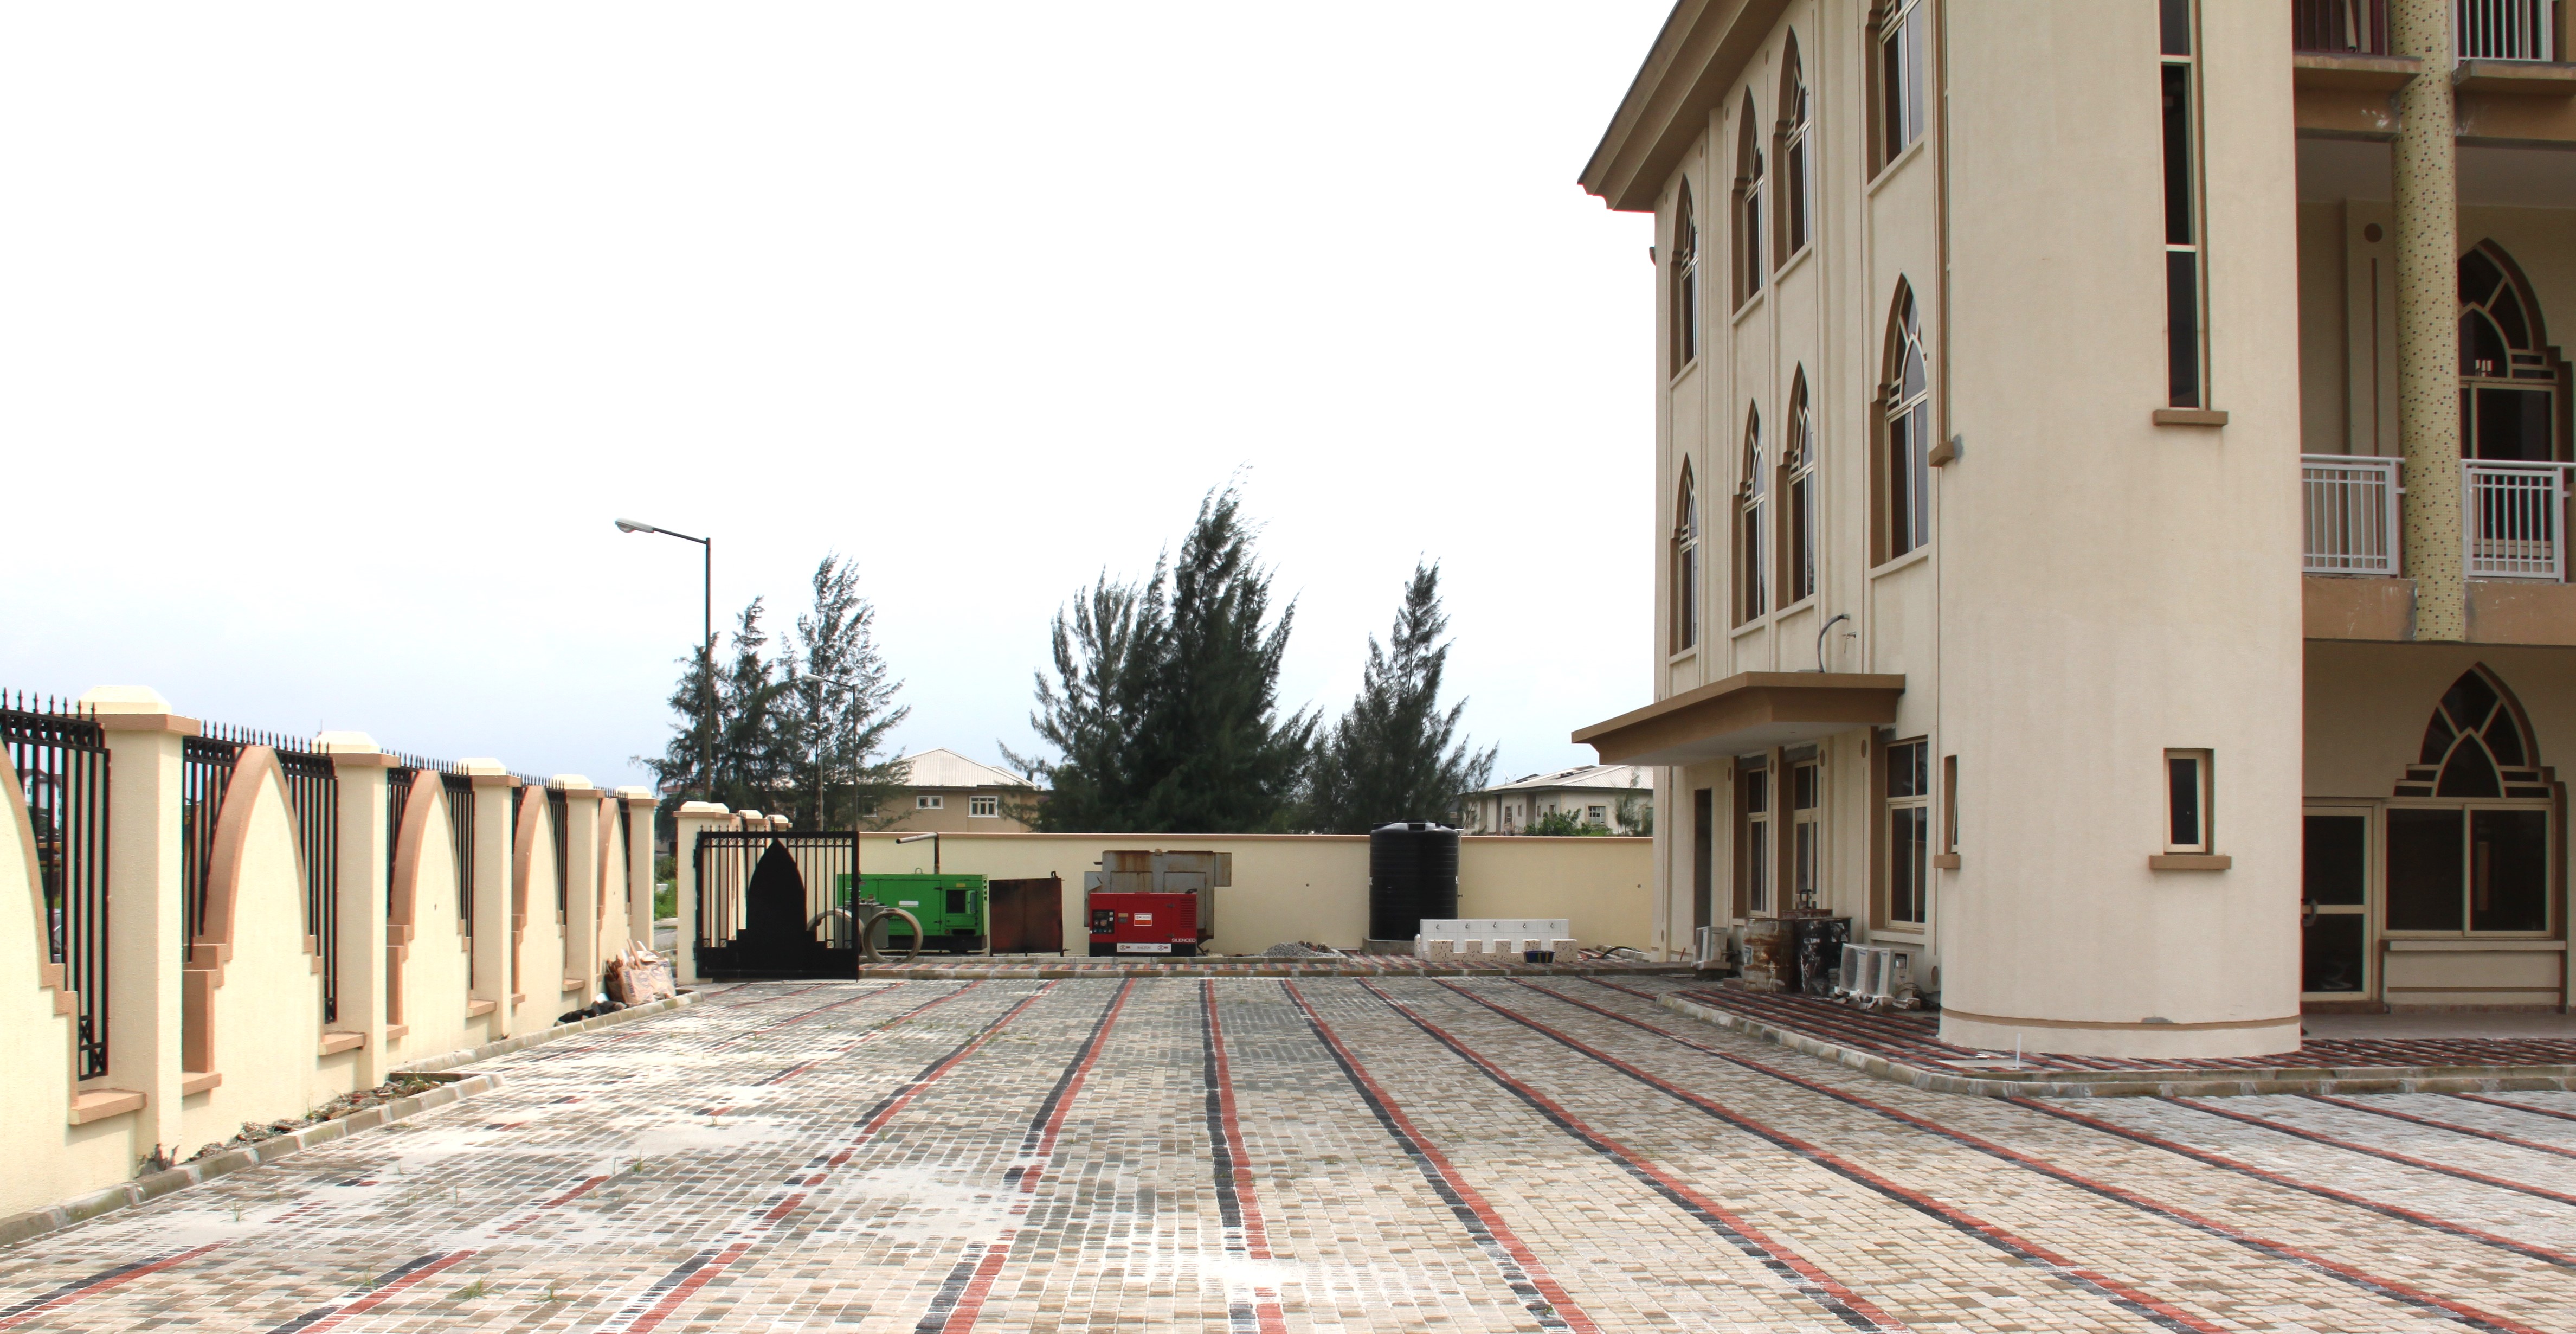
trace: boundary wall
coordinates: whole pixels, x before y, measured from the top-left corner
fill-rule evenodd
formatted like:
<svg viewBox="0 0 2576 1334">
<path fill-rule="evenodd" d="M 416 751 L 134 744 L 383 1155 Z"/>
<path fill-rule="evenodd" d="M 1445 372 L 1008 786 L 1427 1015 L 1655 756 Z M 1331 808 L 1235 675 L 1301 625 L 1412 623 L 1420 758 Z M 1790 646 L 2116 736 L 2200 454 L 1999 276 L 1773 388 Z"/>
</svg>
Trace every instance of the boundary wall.
<svg viewBox="0 0 2576 1334">
<path fill-rule="evenodd" d="M 1360 835 L 1063 834 L 997 832 L 940 836 L 939 869 L 997 879 L 1061 877 L 1063 933 L 1069 955 L 1087 953 L 1082 881 L 1109 850 L 1204 850 L 1233 853 L 1232 885 L 1216 890 L 1216 932 L 1209 953 L 1250 954 L 1284 942 L 1305 941 L 1357 949 L 1365 937 L 1368 919 L 1368 837 Z M 1654 912 L 1652 839 L 1641 836 L 1541 837 L 1466 835 L 1461 840 L 1459 916 L 1483 918 L 1567 918 L 1574 937 L 1584 946 L 1649 946 Z M 691 802 L 678 810 L 677 877 L 681 979 L 694 982 L 693 942 L 697 932 L 694 859 L 688 854 L 700 830 L 784 827 L 757 812 L 732 812 L 719 805 Z M 858 853 L 860 875 L 926 872 L 932 868 L 933 843 L 896 844 L 901 831 L 862 833 Z"/>
<path fill-rule="evenodd" d="M 232 767 L 200 868 L 205 908 L 194 932 L 182 894 L 188 811 L 183 807 L 183 743 L 203 730 L 152 690 L 116 686 L 81 698 L 108 743 L 105 1002 L 111 1019 L 107 1073 L 77 1079 L 74 995 L 53 949 L 36 825 L 14 767 L 0 763 L 0 1069 L 0 1140 L 16 1147 L 0 1183 L 0 1216 L 97 1191 L 229 1140 L 246 1124 L 293 1118 L 417 1063 L 553 1027 L 559 1014 L 589 1004 L 608 958 L 650 935 L 653 797 L 647 788 L 601 789 L 570 773 L 530 786 L 490 758 L 458 762 L 459 784 L 428 768 L 411 773 L 398 827 L 388 781 L 400 764 L 362 733 L 323 733 L 310 748 L 329 757 L 337 800 L 331 949 L 308 920 L 304 840 L 272 746 L 243 746 Z M 337 1014 L 325 1020 L 325 963 L 337 973 Z M 450 790 L 470 792 L 470 819 L 456 821 Z"/>
</svg>

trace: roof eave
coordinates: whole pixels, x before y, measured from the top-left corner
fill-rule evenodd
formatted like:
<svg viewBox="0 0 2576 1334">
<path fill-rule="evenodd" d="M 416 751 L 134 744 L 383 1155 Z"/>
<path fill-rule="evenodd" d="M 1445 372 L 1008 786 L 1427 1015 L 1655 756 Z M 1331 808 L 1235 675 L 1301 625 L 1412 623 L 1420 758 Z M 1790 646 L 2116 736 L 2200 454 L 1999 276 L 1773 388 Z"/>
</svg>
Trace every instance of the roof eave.
<svg viewBox="0 0 2576 1334">
<path fill-rule="evenodd" d="M 1653 212 L 1661 186 L 1705 125 L 1706 118 L 1786 8 L 1789 0 L 1678 0 L 1579 179 L 1584 189 L 1616 211 Z"/>
<path fill-rule="evenodd" d="M 1572 733 L 1574 743 L 1593 745 L 1608 764 L 1679 765 L 1700 763 L 1777 746 L 1805 743 L 1859 727 L 1892 724 L 1906 680 L 1901 674 L 1784 672 L 1746 672 L 1677 695 Z"/>
</svg>

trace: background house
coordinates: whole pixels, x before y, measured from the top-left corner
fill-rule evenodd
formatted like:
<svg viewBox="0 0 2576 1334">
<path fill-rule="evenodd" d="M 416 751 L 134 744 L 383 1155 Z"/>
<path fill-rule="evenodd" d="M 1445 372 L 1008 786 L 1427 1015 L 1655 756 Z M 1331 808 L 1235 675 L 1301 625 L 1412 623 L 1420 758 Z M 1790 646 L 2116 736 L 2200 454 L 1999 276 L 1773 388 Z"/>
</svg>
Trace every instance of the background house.
<svg viewBox="0 0 2576 1334">
<path fill-rule="evenodd" d="M 899 832 L 1025 832 L 1030 828 L 1025 818 L 1045 794 L 1027 780 L 946 749 L 932 749 L 903 757 L 909 773 L 886 813 L 892 818 L 881 828 Z"/>
<path fill-rule="evenodd" d="M 1534 775 L 1467 794 L 1462 803 L 1466 832 L 1484 834 L 1517 834 L 1525 831 L 1532 820 L 1551 812 L 1565 812 L 1586 823 L 1599 825 L 1619 834 L 1646 834 L 1653 830 L 1653 774 L 1645 768 L 1631 765 L 1591 765 Z"/>
</svg>

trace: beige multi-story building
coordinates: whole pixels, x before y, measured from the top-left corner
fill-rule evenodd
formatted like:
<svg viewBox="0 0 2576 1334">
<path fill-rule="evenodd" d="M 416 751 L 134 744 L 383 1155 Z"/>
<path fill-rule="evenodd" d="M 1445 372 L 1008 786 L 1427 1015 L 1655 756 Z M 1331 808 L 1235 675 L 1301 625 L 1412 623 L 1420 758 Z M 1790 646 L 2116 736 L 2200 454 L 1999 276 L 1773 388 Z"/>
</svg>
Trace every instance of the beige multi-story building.
<svg viewBox="0 0 2576 1334">
<path fill-rule="evenodd" d="M 1630 765 L 1587 765 L 1523 778 L 1466 794 L 1460 801 L 1464 832 L 1479 834 L 1520 834 L 1546 815 L 1559 814 L 1618 835 L 1649 832 L 1653 819 L 1653 771 Z"/>
<path fill-rule="evenodd" d="M 2253 1055 L 2295 1047 L 2304 1006 L 2566 1006 L 2566 790 L 2553 765 L 2576 750 L 2576 592 L 2568 586 L 2569 372 L 2547 322 L 2576 320 L 2576 76 L 2563 6 L 2528 0 L 2051 0 L 1681 0 L 1581 177 L 1612 208 L 1656 215 L 1656 581 L 1652 704 L 1576 733 L 1608 762 L 1658 766 L 1660 946 L 1805 905 L 1853 918 L 1855 936 L 1908 949 L 1955 1043 L 2122 1055 Z"/>
<path fill-rule="evenodd" d="M 945 749 L 931 749 L 901 758 L 907 776 L 887 810 L 888 820 L 878 828 L 899 832 L 1027 832 L 1028 819 L 1045 793 L 1023 778 Z"/>
</svg>

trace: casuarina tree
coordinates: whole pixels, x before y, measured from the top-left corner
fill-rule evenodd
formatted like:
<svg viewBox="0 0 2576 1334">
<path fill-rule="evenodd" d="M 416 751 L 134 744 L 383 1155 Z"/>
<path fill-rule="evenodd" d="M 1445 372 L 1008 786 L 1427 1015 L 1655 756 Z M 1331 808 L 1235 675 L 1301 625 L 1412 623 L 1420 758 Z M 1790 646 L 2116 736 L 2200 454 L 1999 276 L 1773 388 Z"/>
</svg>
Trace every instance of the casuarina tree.
<svg viewBox="0 0 2576 1334">
<path fill-rule="evenodd" d="M 792 650 L 782 653 L 777 735 L 780 766 L 789 776 L 788 800 L 794 824 L 802 828 L 844 828 L 879 815 L 905 778 L 900 760 L 882 756 L 889 732 L 907 717 L 910 709 L 892 704 L 902 683 L 893 679 L 872 637 L 874 609 L 857 591 L 857 570 L 835 554 L 826 554 L 812 575 L 813 609 L 798 617 Z"/>
<path fill-rule="evenodd" d="M 1252 832 L 1286 829 L 1315 723 L 1303 710 L 1282 717 L 1277 700 L 1277 677 L 1293 623 L 1293 606 L 1271 615 L 1269 572 L 1257 563 L 1236 489 L 1206 496 L 1176 561 L 1158 562 L 1153 577 L 1140 587 L 1103 578 L 1083 591 L 1054 624 L 1054 681 L 1040 674 L 1032 726 L 1056 755 L 1032 760 L 1004 752 L 1012 762 L 1053 789 L 1036 818 L 1043 829 L 1106 832 Z"/>
<path fill-rule="evenodd" d="M 1417 563 L 1386 647 L 1371 636 L 1361 690 L 1349 710 L 1316 745 L 1308 773 L 1308 819 L 1320 832 L 1361 833 L 1387 821 L 1454 820 L 1463 795 L 1487 785 L 1497 755 L 1494 747 L 1479 752 L 1457 734 L 1465 700 L 1441 710 L 1439 698 L 1449 645 L 1441 640 L 1449 624 L 1438 599 L 1438 566 Z"/>
</svg>

